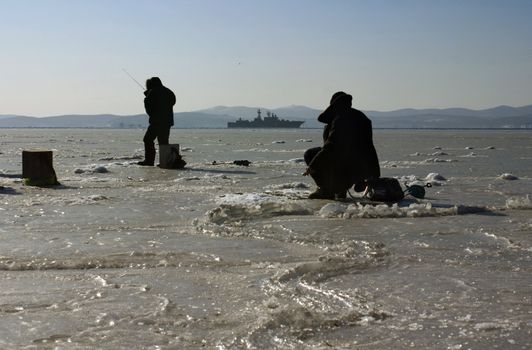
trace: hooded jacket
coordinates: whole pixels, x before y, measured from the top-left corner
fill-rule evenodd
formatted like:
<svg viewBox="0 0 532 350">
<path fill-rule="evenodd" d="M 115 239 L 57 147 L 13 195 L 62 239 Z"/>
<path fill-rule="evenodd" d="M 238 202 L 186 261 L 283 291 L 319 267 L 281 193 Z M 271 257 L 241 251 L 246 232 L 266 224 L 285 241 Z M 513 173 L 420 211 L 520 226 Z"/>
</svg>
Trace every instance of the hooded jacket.
<svg viewBox="0 0 532 350">
<path fill-rule="evenodd" d="M 328 173 L 330 190 L 343 191 L 356 183 L 371 179 L 380 178 L 380 169 L 377 154 L 373 144 L 372 135 L 372 124 L 365 114 L 358 110 L 349 107 L 337 112 L 332 108 L 328 108 L 318 117 L 319 121 L 327 124 L 324 131 L 324 144 L 321 150 L 314 158 L 308 167 L 314 172 Z"/>
<path fill-rule="evenodd" d="M 174 125 L 173 107 L 176 102 L 175 94 L 169 89 L 162 85 L 162 84 L 158 78 L 157 80 L 151 81 L 149 88 L 145 93 L 144 103 L 146 112 L 149 117 L 149 124 L 155 126 L 170 127 Z"/>
</svg>

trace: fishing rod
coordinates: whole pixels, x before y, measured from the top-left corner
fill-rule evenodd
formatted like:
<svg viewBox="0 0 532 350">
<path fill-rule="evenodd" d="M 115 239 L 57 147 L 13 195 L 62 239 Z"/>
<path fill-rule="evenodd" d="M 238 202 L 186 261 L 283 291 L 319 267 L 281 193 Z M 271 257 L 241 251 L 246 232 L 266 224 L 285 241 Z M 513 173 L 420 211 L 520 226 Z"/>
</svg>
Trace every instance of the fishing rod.
<svg viewBox="0 0 532 350">
<path fill-rule="evenodd" d="M 122 68 L 122 69 L 134 82 L 140 86 L 143 91 L 145 90 L 145 87 L 136 80 L 125 68 Z"/>
</svg>

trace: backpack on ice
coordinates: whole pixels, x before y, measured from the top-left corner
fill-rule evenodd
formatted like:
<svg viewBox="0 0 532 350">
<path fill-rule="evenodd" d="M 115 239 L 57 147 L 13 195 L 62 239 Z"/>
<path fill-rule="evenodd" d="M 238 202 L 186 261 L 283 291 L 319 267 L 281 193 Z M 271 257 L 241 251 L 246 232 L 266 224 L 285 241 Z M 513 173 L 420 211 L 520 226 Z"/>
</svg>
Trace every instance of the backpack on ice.
<svg viewBox="0 0 532 350">
<path fill-rule="evenodd" d="M 371 181 L 368 185 L 366 196 L 371 200 L 375 201 L 390 202 L 397 202 L 401 201 L 404 197 L 404 192 L 398 180 L 394 178 L 380 178 L 373 181 Z"/>
</svg>

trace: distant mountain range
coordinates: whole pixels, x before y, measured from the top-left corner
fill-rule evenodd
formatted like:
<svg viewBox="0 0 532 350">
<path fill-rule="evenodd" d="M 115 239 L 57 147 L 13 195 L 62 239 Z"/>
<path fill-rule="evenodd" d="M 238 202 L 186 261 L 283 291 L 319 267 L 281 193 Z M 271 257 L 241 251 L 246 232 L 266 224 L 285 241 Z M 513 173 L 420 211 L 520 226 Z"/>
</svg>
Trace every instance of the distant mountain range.
<svg viewBox="0 0 532 350">
<path fill-rule="evenodd" d="M 372 121 L 375 128 L 509 128 L 532 129 L 532 105 L 520 107 L 501 106 L 483 110 L 475 110 L 460 108 L 436 109 L 404 109 L 386 112 L 372 111 L 364 111 Z M 104 114 L 100 115 L 66 115 L 40 118 L 36 117 L 9 115 L 0 115 L 0 128 L 145 128 L 147 124 L 147 116 L 143 114 L 126 116 Z M 240 106 L 234 107 L 218 106 L 198 111 L 175 113 L 175 128 L 226 128 L 229 121 L 233 121 L 239 118 L 251 120 L 256 117 L 258 107 L 250 107 Z M 301 128 L 320 128 L 324 126 L 316 120 L 321 111 L 304 106 L 290 106 L 281 108 L 272 109 L 260 108 L 264 112 L 269 111 L 284 119 L 305 121 Z"/>
</svg>

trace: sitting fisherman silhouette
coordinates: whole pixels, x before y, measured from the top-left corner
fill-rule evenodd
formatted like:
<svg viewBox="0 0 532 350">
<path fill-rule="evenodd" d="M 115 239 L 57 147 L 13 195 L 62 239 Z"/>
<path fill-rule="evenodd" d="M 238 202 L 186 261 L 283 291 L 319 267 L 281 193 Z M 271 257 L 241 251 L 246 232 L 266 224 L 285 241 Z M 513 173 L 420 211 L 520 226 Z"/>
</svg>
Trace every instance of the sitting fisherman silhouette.
<svg viewBox="0 0 532 350">
<path fill-rule="evenodd" d="M 332 96 L 329 107 L 318 117 L 318 121 L 326 124 L 323 135 L 324 142 L 323 147 L 311 148 L 305 152 L 304 157 L 308 167 L 303 175 L 311 175 L 319 188 L 308 196 L 312 199 L 346 199 L 346 191 L 355 184 L 355 190 L 359 192 L 365 189 L 367 183 L 380 177 L 380 169 L 377 154 L 373 144 L 372 135 L 372 124 L 365 114 L 358 110 L 352 108 L 352 96 L 341 91 Z"/>
<path fill-rule="evenodd" d="M 157 137 L 158 145 L 167 145 L 169 141 L 170 128 L 174 125 L 173 112 L 173 107 L 176 102 L 176 98 L 173 92 L 162 84 L 161 80 L 157 77 L 152 77 L 146 81 L 146 88 L 144 102 L 146 112 L 149 117 L 149 125 L 147 130 L 143 139 L 145 150 L 145 160 L 138 162 L 139 165 L 148 166 L 154 166 L 156 152 L 154 142 Z"/>
</svg>

